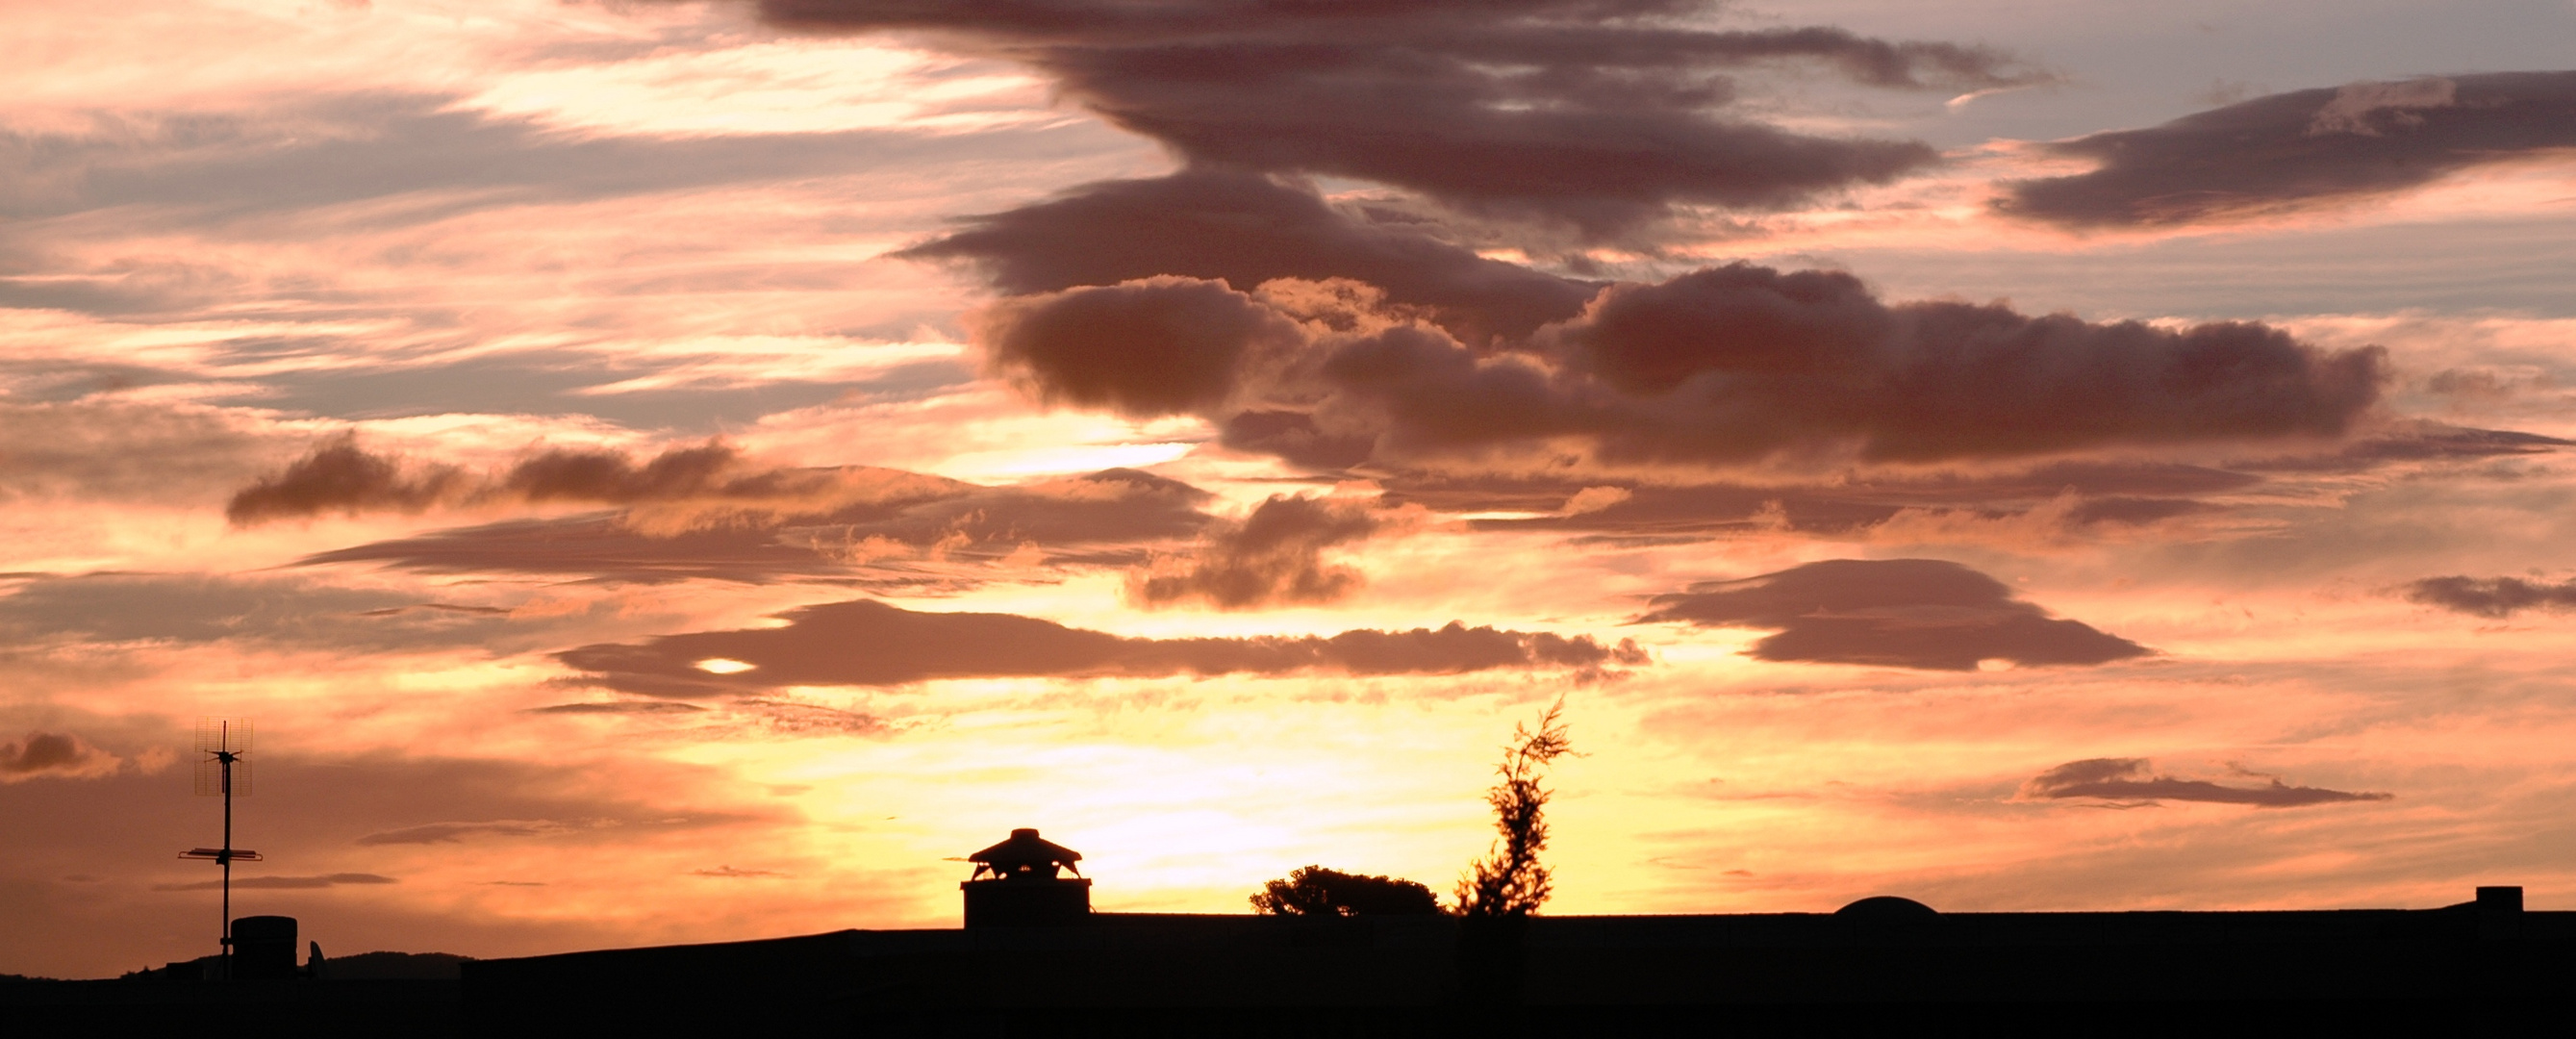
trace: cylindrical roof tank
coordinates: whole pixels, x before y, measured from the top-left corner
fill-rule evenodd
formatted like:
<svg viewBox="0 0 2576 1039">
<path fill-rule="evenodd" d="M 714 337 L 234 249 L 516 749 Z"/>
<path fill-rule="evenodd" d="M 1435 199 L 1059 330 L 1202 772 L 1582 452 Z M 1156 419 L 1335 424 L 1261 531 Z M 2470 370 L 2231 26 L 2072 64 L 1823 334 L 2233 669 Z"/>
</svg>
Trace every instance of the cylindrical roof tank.
<svg viewBox="0 0 2576 1039">
<path fill-rule="evenodd" d="M 284 916 L 249 916 L 235 919 L 232 923 L 232 977 L 244 980 L 289 979 L 296 976 L 297 918 Z"/>
</svg>

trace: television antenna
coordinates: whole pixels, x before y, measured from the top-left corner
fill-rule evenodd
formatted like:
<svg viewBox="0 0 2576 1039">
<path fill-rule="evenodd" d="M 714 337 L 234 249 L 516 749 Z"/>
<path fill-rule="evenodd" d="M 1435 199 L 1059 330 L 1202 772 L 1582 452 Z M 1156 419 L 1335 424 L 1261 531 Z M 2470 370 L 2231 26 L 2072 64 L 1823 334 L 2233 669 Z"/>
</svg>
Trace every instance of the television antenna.
<svg viewBox="0 0 2576 1039">
<path fill-rule="evenodd" d="M 181 854 L 179 858 L 214 861 L 222 868 L 222 914 L 221 927 L 222 977 L 230 981 L 233 939 L 230 934 L 229 885 L 233 861 L 262 861 L 259 852 L 232 848 L 232 800 L 236 795 L 247 796 L 251 793 L 252 767 L 248 756 L 252 742 L 252 724 L 245 718 L 201 717 L 197 725 L 194 747 L 199 756 L 195 771 L 195 793 L 200 796 L 222 796 L 224 808 L 222 848 L 195 848 Z"/>
</svg>

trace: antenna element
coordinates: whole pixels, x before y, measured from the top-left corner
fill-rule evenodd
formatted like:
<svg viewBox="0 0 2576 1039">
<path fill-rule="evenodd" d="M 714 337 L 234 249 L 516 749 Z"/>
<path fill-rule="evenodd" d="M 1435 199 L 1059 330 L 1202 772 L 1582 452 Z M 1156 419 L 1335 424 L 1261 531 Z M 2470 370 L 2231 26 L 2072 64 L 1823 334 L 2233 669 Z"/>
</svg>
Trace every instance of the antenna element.
<svg viewBox="0 0 2576 1039">
<path fill-rule="evenodd" d="M 181 854 L 179 858 L 215 861 L 222 869 L 222 928 L 220 941 L 223 958 L 223 978 L 231 979 L 232 937 L 230 933 L 229 886 L 232 862 L 262 860 L 259 852 L 232 848 L 232 799 L 250 794 L 251 766 L 248 754 L 251 746 L 252 724 L 245 718 L 201 717 L 197 724 L 194 747 L 198 755 L 195 771 L 195 794 L 224 798 L 223 843 L 220 848 L 195 848 Z"/>
</svg>

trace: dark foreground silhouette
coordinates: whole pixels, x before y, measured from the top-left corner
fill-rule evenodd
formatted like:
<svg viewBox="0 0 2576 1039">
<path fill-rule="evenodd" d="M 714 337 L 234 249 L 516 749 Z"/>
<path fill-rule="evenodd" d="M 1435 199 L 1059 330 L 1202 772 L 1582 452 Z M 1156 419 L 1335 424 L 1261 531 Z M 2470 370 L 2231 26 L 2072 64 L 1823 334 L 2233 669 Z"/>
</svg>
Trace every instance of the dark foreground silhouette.
<svg viewBox="0 0 2576 1039">
<path fill-rule="evenodd" d="M 1995 1031 L 2145 1032 L 2183 1027 L 2431 1029 L 2446 1033 L 2499 1031 L 2524 1020 L 2563 1021 L 2576 1006 L 2576 912 L 2523 912 L 2518 888 L 2480 888 L 2478 900 L 2443 909 L 2249 912 L 1941 913 L 1900 898 L 1865 899 L 1833 914 L 1531 917 L 1508 929 L 1445 916 L 1294 917 L 1088 913 L 946 930 L 850 931 L 769 940 L 462 962 L 460 982 L 304 979 L 266 982 L 28 982 L 0 985 L 0 1009 L 12 1023 L 119 1029 L 221 1020 L 248 1034 L 575 1035 L 617 1032 L 868 1036 L 1663 1034 L 1881 1032 L 1946 1024 Z"/>
</svg>

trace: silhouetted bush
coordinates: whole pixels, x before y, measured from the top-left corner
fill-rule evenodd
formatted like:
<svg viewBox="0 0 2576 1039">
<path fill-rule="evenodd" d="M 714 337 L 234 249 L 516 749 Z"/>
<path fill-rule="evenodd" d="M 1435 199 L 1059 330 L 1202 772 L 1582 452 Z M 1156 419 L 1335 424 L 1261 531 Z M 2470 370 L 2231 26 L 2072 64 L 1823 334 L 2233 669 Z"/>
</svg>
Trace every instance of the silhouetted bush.
<svg viewBox="0 0 2576 1039">
<path fill-rule="evenodd" d="M 1513 739 L 1497 769 L 1503 780 L 1489 790 L 1487 797 L 1496 814 L 1496 826 L 1502 837 L 1457 885 L 1458 914 L 1472 918 L 1517 918 L 1527 916 L 1552 894 L 1551 871 L 1538 862 L 1537 853 L 1545 848 L 1549 835 L 1542 811 L 1551 793 L 1538 783 L 1546 765 L 1571 751 L 1566 727 L 1560 723 L 1562 699 L 1540 718 L 1535 731 L 1516 723 Z"/>
<path fill-rule="evenodd" d="M 1425 884 L 1393 877 L 1346 873 L 1311 864 L 1292 871 L 1287 878 L 1266 882 L 1264 891 L 1249 898 L 1257 912 L 1270 915 L 1319 916 L 1398 915 L 1427 915 L 1441 912 L 1437 898 Z"/>
</svg>

